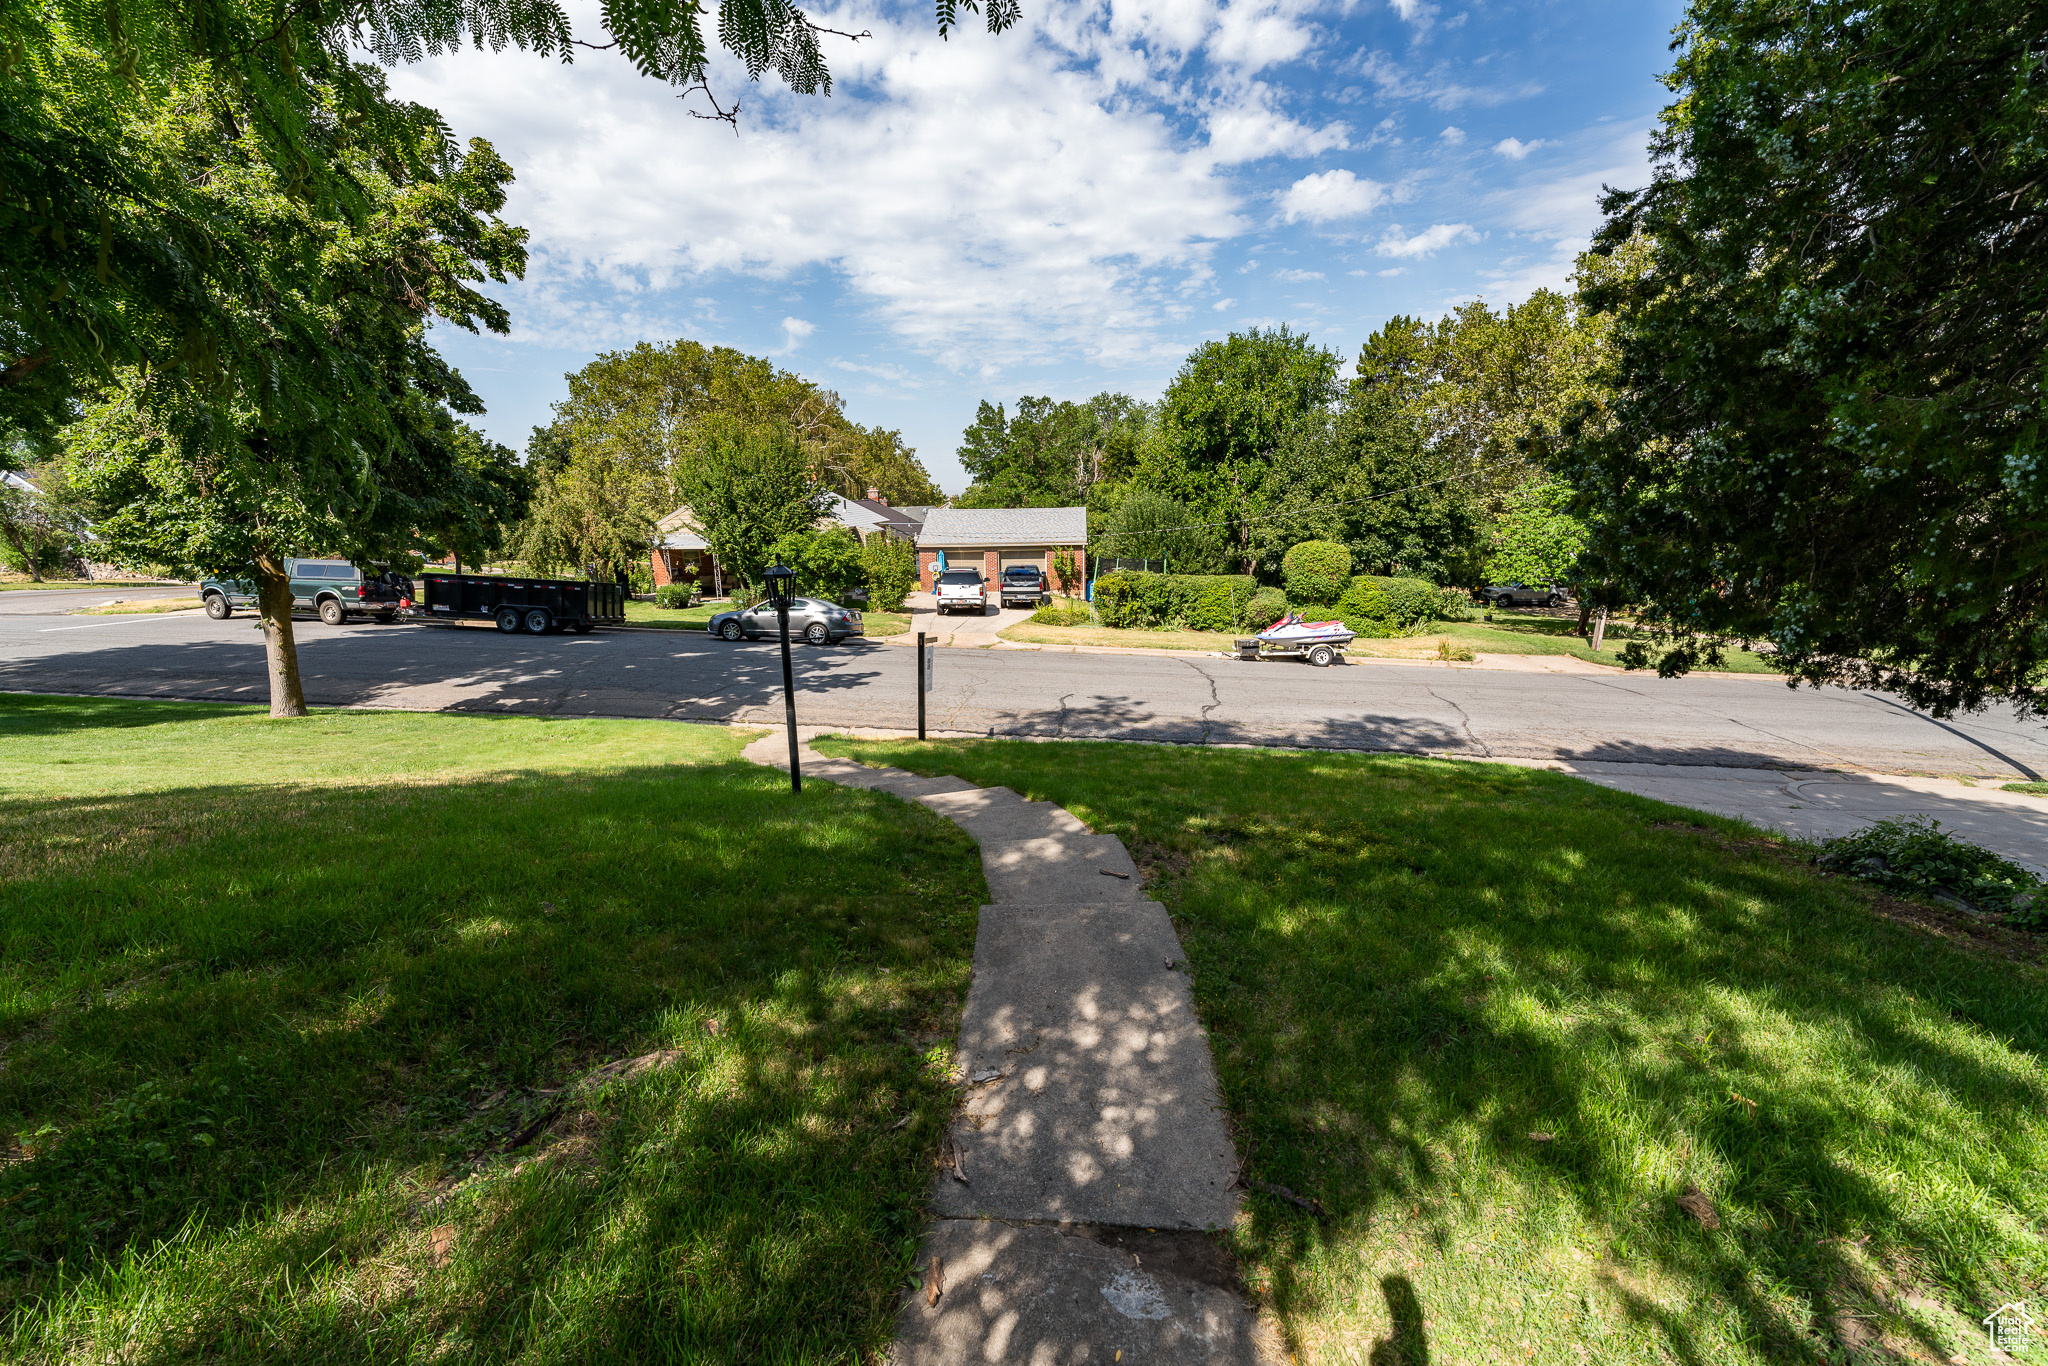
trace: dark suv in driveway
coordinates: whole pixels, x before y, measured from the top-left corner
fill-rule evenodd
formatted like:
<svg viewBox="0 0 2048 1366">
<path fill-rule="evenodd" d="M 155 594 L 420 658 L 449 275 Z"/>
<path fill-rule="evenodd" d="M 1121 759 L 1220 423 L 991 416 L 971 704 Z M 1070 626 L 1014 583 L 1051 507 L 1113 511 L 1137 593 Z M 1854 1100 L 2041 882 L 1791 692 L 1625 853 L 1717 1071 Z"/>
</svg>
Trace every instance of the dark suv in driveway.
<svg viewBox="0 0 2048 1366">
<path fill-rule="evenodd" d="M 325 624 L 338 625 L 353 617 L 371 617 L 382 622 L 394 621 L 402 601 L 413 597 L 412 580 L 393 571 L 367 578 L 359 568 L 346 560 L 287 559 L 286 564 L 295 610 L 313 610 Z M 210 618 L 225 619 L 242 606 L 261 610 L 256 585 L 250 581 L 209 578 L 200 583 L 201 602 Z"/>
<path fill-rule="evenodd" d="M 1045 571 L 1037 567 L 1012 565 L 1003 569 L 1000 584 L 1000 606 L 1036 607 L 1041 604 L 1050 591 Z"/>
</svg>

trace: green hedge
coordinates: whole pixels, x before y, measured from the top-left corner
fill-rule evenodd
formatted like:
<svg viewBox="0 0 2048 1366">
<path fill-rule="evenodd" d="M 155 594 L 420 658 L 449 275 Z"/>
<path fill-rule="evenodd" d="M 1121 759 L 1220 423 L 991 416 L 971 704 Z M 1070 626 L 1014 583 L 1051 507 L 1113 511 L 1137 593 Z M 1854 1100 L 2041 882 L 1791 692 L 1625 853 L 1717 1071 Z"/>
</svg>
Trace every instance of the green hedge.
<svg viewBox="0 0 2048 1366">
<path fill-rule="evenodd" d="M 1336 602 L 1345 591 L 1351 570 L 1352 554 L 1347 546 L 1337 542 L 1311 540 L 1298 543 L 1284 554 L 1282 566 L 1288 600 L 1295 604 L 1325 604 Z"/>
<path fill-rule="evenodd" d="M 1103 626 L 1120 629 L 1155 629 L 1172 628 L 1224 632 L 1238 628 L 1257 586 L 1249 575 L 1175 575 L 1118 571 L 1095 580 L 1094 605 Z"/>
<path fill-rule="evenodd" d="M 1240 619 L 1240 626 L 1244 629 L 1256 631 L 1264 629 L 1285 616 L 1289 609 L 1285 595 L 1280 589 L 1273 587 L 1262 587 L 1256 591 Z"/>
<path fill-rule="evenodd" d="M 1338 603 L 1338 615 L 1354 633 L 1364 637 L 1381 638 L 1407 635 L 1442 616 L 1445 602 L 1437 587 L 1425 580 L 1405 577 L 1393 578 L 1361 575 L 1354 578 Z"/>
</svg>

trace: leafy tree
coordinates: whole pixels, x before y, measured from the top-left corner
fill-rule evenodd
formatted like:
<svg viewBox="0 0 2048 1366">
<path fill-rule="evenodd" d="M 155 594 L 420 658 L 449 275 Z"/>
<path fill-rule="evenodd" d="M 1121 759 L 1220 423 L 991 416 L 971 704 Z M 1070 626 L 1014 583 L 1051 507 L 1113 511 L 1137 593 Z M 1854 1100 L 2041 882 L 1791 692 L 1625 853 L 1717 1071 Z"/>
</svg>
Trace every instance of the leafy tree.
<svg viewBox="0 0 2048 1366">
<path fill-rule="evenodd" d="M 768 551 L 770 562 L 779 562 L 797 571 L 796 587 L 798 592 L 837 601 L 866 582 L 861 540 L 845 527 L 832 527 L 788 532 L 777 538 Z"/>
<path fill-rule="evenodd" d="M 1387 575 L 1416 575 L 1441 583 L 1468 582 L 1476 571 L 1481 509 L 1466 472 L 1451 456 L 1427 444 L 1410 412 L 1382 389 L 1364 387 L 1351 390 L 1335 413 L 1316 413 L 1305 419 L 1281 449 L 1270 474 L 1273 489 L 1266 519 L 1253 529 L 1268 573 L 1282 571 L 1282 554 L 1300 539 L 1319 538 L 1344 543 L 1358 567 Z"/>
<path fill-rule="evenodd" d="M 2039 714 L 2048 677 L 2048 438 L 2042 400 L 2048 317 L 2048 32 L 2029 0 L 1988 0 L 1961 8 L 1925 0 L 1694 0 L 1681 27 L 1649 186 L 1609 196 L 1595 251 L 1612 257 L 1642 243 L 1648 266 L 1594 279 L 1586 298 L 1614 318 L 1613 402 L 1564 440 L 1555 461 L 1593 525 L 1588 560 L 1674 636 L 1659 670 L 1673 674 L 1714 659 L 1714 638 L 1768 638 L 1794 679 L 1893 689 L 1940 716 L 2002 698 Z"/>
<path fill-rule="evenodd" d="M 1199 511 L 1201 521 L 1225 523 L 1225 537 L 1233 557 L 1248 566 L 1260 556 L 1259 519 L 1286 490 L 1268 476 L 1284 442 L 1337 398 L 1338 356 L 1284 327 L 1231 334 L 1224 341 L 1207 343 L 1190 355 L 1168 388 L 1161 405 L 1157 438 L 1147 444 L 1137 478 Z"/>
<path fill-rule="evenodd" d="M 1361 348 L 1354 387 L 1382 394 L 1415 423 L 1427 445 L 1497 510 L 1520 484 L 1544 478 L 1539 442 L 1558 433 L 1567 414 L 1594 395 L 1609 321 L 1581 310 L 1574 299 L 1552 290 L 1538 290 L 1522 303 L 1497 313 L 1482 301 L 1469 302 L 1434 324 L 1399 315 L 1373 334 Z"/>
<path fill-rule="evenodd" d="M 36 5 L 11 0 L 0 11 L 0 298 L 0 424 L 48 432 L 66 420 L 78 384 L 111 382 L 121 366 L 146 365 L 161 384 L 210 386 L 220 366 L 245 364 L 266 342 L 234 302 L 265 275 L 262 258 L 215 234 L 211 185 L 185 178 L 130 127 L 137 107 L 158 107 L 167 91 L 202 83 L 221 126 L 293 199 L 354 229 L 378 214 L 378 190 L 360 177 L 355 152 L 369 146 L 383 178 L 407 184 L 429 177 L 455 149 L 434 111 L 389 97 L 379 67 L 354 60 L 360 48 L 389 65 L 457 49 L 466 38 L 479 48 L 512 46 L 569 60 L 576 46 L 615 47 L 645 75 L 702 93 L 714 117 L 738 117 L 720 106 L 706 83 L 711 49 L 703 5 L 678 3 L 601 6 L 608 42 L 580 41 L 558 0 L 365 0 L 337 5 L 212 0 L 201 7 L 161 0 Z M 801 9 L 767 0 L 728 0 L 718 7 L 718 40 L 756 80 L 771 69 L 799 94 L 831 92 L 818 26 Z M 1016 0 L 990 0 L 978 8 L 991 32 L 1008 28 L 1019 16 Z M 937 18 L 943 35 L 959 17 L 955 0 L 940 0 Z"/>
<path fill-rule="evenodd" d="M 1090 489 L 1135 468 L 1138 446 L 1149 423 L 1151 409 L 1126 395 L 1104 392 L 1083 403 L 1030 396 L 1020 398 L 1013 418 L 1001 404 L 979 403 L 975 422 L 966 429 L 956 455 L 973 482 L 957 503 L 964 507 L 1038 507 L 1077 506 L 1087 501 Z"/>
<path fill-rule="evenodd" d="M 43 571 L 77 555 L 88 533 L 88 516 L 83 497 L 72 481 L 68 467 L 62 461 L 46 460 L 11 470 L 22 482 L 18 484 L 0 478 L 0 536 L 32 581 L 42 582 Z"/>
<path fill-rule="evenodd" d="M 1225 555 L 1216 529 L 1200 525 L 1200 515 L 1184 503 L 1142 487 L 1131 487 L 1116 505 L 1098 539 L 1096 553 L 1100 556 L 1165 560 L 1168 572 L 1190 574 L 1216 574 L 1225 568 Z"/>
<path fill-rule="evenodd" d="M 872 534 L 861 547 L 862 574 L 869 596 L 870 606 L 877 610 L 899 612 L 918 582 L 917 553 L 913 542 L 892 536 Z"/>
<path fill-rule="evenodd" d="M 1559 481 L 1549 480 L 1527 483 L 1508 496 L 1506 509 L 1495 522 L 1483 572 L 1489 582 L 1559 583 L 1575 581 L 1587 537 L 1586 524 L 1569 511 L 1573 490 Z"/>
<path fill-rule="evenodd" d="M 643 342 L 628 350 L 604 353 L 568 377 L 569 391 L 548 427 L 536 429 L 527 454 L 540 486 L 532 517 L 519 534 L 520 557 L 540 568 L 569 568 L 596 563 L 619 569 L 646 559 L 657 522 L 680 504 L 683 473 L 716 434 L 742 430 L 774 430 L 793 434 L 820 486 L 853 498 L 876 486 L 893 503 L 939 502 L 940 494 L 897 432 L 862 427 L 847 419 L 838 395 L 761 357 L 680 339 L 663 347 Z"/>
<path fill-rule="evenodd" d="M 762 571 L 772 562 L 772 548 L 785 534 L 809 532 L 826 508 L 826 491 L 816 480 L 794 434 L 743 430 L 712 433 L 697 458 L 682 469 L 680 493 L 691 508 L 709 549 L 751 591 L 760 584 Z"/>
</svg>

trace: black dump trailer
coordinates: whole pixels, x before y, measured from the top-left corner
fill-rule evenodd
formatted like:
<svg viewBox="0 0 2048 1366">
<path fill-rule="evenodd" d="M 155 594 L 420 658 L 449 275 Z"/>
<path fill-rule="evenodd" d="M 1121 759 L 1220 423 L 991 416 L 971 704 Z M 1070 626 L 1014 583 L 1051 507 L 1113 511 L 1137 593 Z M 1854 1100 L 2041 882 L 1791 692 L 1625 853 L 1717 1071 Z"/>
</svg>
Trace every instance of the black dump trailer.
<svg viewBox="0 0 2048 1366">
<path fill-rule="evenodd" d="M 599 625 L 623 624 L 626 589 L 617 583 L 436 572 L 423 574 L 423 597 L 414 610 L 414 619 L 431 621 L 491 620 L 504 633 L 523 631 L 538 634 L 567 630 L 584 633 Z"/>
</svg>

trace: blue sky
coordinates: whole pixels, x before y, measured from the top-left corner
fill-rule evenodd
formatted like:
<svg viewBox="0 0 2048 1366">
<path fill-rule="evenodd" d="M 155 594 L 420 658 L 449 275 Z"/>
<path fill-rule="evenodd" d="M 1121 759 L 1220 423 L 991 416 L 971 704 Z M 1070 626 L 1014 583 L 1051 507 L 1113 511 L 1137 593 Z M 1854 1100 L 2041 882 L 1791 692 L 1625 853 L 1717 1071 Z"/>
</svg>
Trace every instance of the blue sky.
<svg viewBox="0 0 2048 1366">
<path fill-rule="evenodd" d="M 1078 399 L 1108 388 L 1155 399 L 1191 347 L 1235 329 L 1287 323 L 1347 356 L 1391 314 L 1435 315 L 1475 295 L 1501 304 L 1562 283 L 1597 219 L 1598 188 L 1645 179 L 1645 138 L 1661 106 L 1675 0 L 1421 0 L 1026 2 L 1024 28 L 995 38 L 973 29 L 938 40 L 928 6 L 819 5 L 815 22 L 875 36 L 857 44 L 827 39 L 837 84 L 830 99 L 798 97 L 722 66 L 713 84 L 744 107 L 739 131 L 688 116 L 703 104 L 639 76 L 615 54 L 583 52 L 572 66 L 519 54 L 460 53 L 393 72 L 396 92 L 437 106 L 460 137 L 488 137 L 519 174 L 507 216 L 531 229 L 533 258 L 525 281 L 493 290 L 513 309 L 513 336 L 480 340 L 444 327 L 436 339 L 490 405 L 483 427 L 517 449 L 567 390 L 563 377 L 599 351 L 681 336 L 767 355 L 841 393 L 854 420 L 901 429 L 943 489 L 965 487 L 953 449 L 980 400 L 1039 393 Z M 571 7 L 579 37 L 603 39 L 594 3 Z"/>
</svg>

